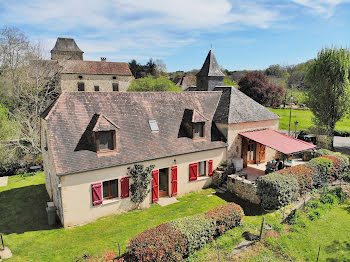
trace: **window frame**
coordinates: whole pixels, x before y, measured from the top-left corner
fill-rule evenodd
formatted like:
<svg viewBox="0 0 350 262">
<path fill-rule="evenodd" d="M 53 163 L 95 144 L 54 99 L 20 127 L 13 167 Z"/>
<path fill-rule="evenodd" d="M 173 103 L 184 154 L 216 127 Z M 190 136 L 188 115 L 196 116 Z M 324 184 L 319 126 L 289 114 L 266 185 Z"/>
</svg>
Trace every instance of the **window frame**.
<svg viewBox="0 0 350 262">
<path fill-rule="evenodd" d="M 78 85 L 78 92 L 82 92 L 85 91 L 85 83 L 83 82 L 79 82 L 77 83 Z M 80 90 L 80 85 L 82 85 L 82 90 Z"/>
<path fill-rule="evenodd" d="M 205 122 L 194 122 L 196 123 L 192 123 L 192 135 L 193 139 L 204 139 L 205 137 Z M 200 124 L 202 128 L 202 132 L 203 136 L 200 136 L 196 137 L 195 134 L 195 126 L 197 125 Z"/>
<path fill-rule="evenodd" d="M 102 181 L 102 200 L 105 200 L 118 198 L 120 197 L 119 194 L 119 183 L 120 185 L 119 179 L 110 179 L 112 180 L 108 180 Z M 111 193 L 111 181 L 116 181 L 116 196 L 112 196 Z M 107 197 L 104 196 L 104 183 L 105 183 L 108 182 L 108 188 L 109 196 Z"/>
<path fill-rule="evenodd" d="M 197 177 L 206 177 L 208 175 L 207 168 L 207 161 L 201 161 L 197 163 L 198 167 L 196 168 L 198 168 L 197 173 Z M 200 169 L 200 163 L 204 162 L 202 163 L 204 163 L 204 174 L 201 174 Z"/>
<path fill-rule="evenodd" d="M 113 152 L 117 150 L 116 143 L 116 134 L 115 130 L 111 130 L 107 131 L 101 131 L 95 132 L 95 137 L 96 151 L 99 153 L 104 153 Z M 112 133 L 112 135 L 113 149 L 100 149 L 100 133 L 103 132 L 107 132 Z"/>
<path fill-rule="evenodd" d="M 100 91 L 100 87 L 98 85 L 94 85 L 94 90 L 95 92 L 99 92 Z"/>
<path fill-rule="evenodd" d="M 115 92 L 119 92 L 119 83 L 112 83 L 112 91 Z M 115 85 L 117 88 L 117 90 L 115 90 Z"/>
</svg>

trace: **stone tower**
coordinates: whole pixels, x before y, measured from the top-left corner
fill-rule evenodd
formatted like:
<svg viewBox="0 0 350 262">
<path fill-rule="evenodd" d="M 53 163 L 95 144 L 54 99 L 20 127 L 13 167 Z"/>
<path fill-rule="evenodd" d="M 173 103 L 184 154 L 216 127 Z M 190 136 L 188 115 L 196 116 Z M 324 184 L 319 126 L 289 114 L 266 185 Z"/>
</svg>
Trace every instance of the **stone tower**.
<svg viewBox="0 0 350 262">
<path fill-rule="evenodd" d="M 58 37 L 56 43 L 54 47 L 51 51 L 51 60 L 83 60 L 83 54 L 84 52 L 80 50 L 75 41 L 73 38 L 66 38 Z"/>
<path fill-rule="evenodd" d="M 212 50 L 210 50 L 202 67 L 200 71 L 196 76 L 197 80 L 197 86 L 196 90 L 199 91 L 212 91 L 217 86 L 223 86 L 224 84 L 224 78 L 225 76 L 220 69 L 214 54 Z"/>
</svg>

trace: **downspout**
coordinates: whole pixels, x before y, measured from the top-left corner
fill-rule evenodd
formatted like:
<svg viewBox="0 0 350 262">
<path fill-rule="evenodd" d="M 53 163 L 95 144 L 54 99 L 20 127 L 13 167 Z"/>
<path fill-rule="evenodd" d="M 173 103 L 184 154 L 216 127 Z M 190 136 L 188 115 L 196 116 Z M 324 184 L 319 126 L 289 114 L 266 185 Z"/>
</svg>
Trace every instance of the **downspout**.
<svg viewBox="0 0 350 262">
<path fill-rule="evenodd" d="M 62 177 L 58 176 L 58 183 L 59 181 L 58 186 L 59 191 L 60 205 L 59 210 L 61 217 L 60 215 L 61 219 L 61 222 L 64 227 L 64 219 L 63 204 L 62 197 L 62 193 L 61 189 L 62 190 L 61 178 Z"/>
</svg>

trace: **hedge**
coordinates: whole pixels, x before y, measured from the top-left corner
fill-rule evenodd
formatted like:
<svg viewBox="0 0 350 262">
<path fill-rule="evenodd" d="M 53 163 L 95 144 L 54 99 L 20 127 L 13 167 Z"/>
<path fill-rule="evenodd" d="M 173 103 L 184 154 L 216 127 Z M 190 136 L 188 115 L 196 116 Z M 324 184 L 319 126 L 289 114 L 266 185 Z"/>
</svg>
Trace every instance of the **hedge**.
<svg viewBox="0 0 350 262">
<path fill-rule="evenodd" d="M 318 157 L 318 158 L 311 159 L 307 164 L 304 164 L 307 166 L 314 169 L 313 182 L 313 186 L 316 188 L 320 188 L 324 186 L 330 182 L 331 180 L 332 168 L 333 164 L 331 160 L 330 159 Z"/>
<path fill-rule="evenodd" d="M 241 207 L 232 203 L 228 203 L 201 214 L 183 218 L 176 219 L 147 230 L 139 234 L 134 238 L 130 240 L 126 257 L 127 261 L 180 261 L 196 250 L 202 247 L 212 238 L 216 236 L 218 231 L 223 232 L 236 226 L 240 223 L 244 215 Z M 215 215 L 213 214 L 220 212 L 220 214 Z"/>
<path fill-rule="evenodd" d="M 128 247 L 128 261 L 177 261 L 182 260 L 183 255 L 186 251 L 187 247 L 187 241 L 180 231 L 176 230 L 168 223 L 164 223 L 153 228 L 151 228 L 139 234 L 134 238 L 130 240 L 130 243 Z"/>
<path fill-rule="evenodd" d="M 244 213 L 242 208 L 238 205 L 234 203 L 227 203 L 229 204 L 224 204 L 217 207 L 205 213 L 204 216 L 209 219 L 213 219 L 216 223 L 216 236 L 218 236 L 224 233 L 224 232 L 237 226 L 243 218 L 244 217 Z"/>
<path fill-rule="evenodd" d="M 257 184 L 257 194 L 260 198 L 262 207 L 266 210 L 275 210 L 287 205 L 291 202 L 296 199 L 297 194 L 298 190 L 298 183 L 296 178 L 289 174 L 282 174 L 275 172 L 268 175 L 258 178 L 256 182 Z"/>
<path fill-rule="evenodd" d="M 203 247 L 213 236 L 216 229 L 216 225 L 215 220 L 205 218 L 202 214 L 183 218 L 176 219 L 169 222 L 170 225 L 176 230 L 182 233 L 185 238 L 187 242 L 187 251 L 185 255 L 191 254 L 195 251 Z"/>
<path fill-rule="evenodd" d="M 298 186 L 299 194 L 301 195 L 313 189 L 313 180 L 312 178 L 314 173 L 314 169 L 309 167 L 305 165 L 297 165 L 292 167 L 280 170 L 276 173 L 283 174 L 289 174 L 296 178 L 298 182 Z"/>
</svg>

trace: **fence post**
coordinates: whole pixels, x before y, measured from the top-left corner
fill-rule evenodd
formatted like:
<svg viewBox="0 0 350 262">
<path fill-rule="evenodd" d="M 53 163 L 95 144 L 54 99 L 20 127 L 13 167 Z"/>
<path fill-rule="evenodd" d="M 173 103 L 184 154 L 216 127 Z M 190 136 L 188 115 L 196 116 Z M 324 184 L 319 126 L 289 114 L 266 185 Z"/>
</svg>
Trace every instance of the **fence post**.
<svg viewBox="0 0 350 262">
<path fill-rule="evenodd" d="M 263 230 L 265 221 L 265 217 L 263 216 L 261 227 L 259 238 L 260 241 L 262 238 Z"/>
<path fill-rule="evenodd" d="M 4 234 L 0 233 L 1 242 L 2 248 L 1 246 L 1 250 L 4 250 L 5 248 L 4 244 L 3 235 Z"/>
<path fill-rule="evenodd" d="M 319 246 L 317 258 L 317 262 L 319 261 L 319 257 L 320 251 L 321 246 Z"/>
</svg>

